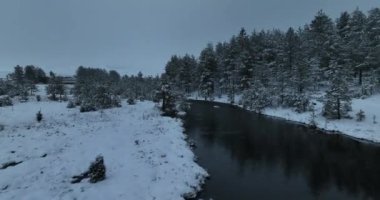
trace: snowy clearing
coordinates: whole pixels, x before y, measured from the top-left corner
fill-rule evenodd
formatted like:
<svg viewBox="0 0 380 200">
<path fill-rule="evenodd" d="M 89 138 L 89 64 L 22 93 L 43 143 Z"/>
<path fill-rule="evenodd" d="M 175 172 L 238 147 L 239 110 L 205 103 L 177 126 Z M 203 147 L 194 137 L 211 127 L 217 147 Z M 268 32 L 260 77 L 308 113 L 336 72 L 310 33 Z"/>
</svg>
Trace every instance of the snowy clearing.
<svg viewBox="0 0 380 200">
<path fill-rule="evenodd" d="M 97 112 L 81 113 L 77 109 L 66 109 L 67 103 L 52 102 L 48 101 L 38 102 L 19 103 L 11 107 L 0 107 L 0 124 L 5 125 L 5 129 L 0 132 L 0 166 L 5 163 L 14 161 L 23 163 L 0 170 L 0 199 L 89 199 L 93 200 L 116 199 L 156 199 L 160 200 L 183 199 L 182 196 L 199 190 L 207 173 L 194 162 L 194 155 L 186 143 L 181 121 L 179 120 L 160 116 L 158 109 L 150 102 L 140 102 L 133 106 L 124 104 L 122 108 L 116 108 Z M 101 182 L 92 184 L 85 180 L 77 184 L 70 184 L 71 177 L 86 171 L 90 164 L 99 153 L 104 156 L 107 178 Z M 43 119 L 41 123 L 36 122 L 35 117 L 40 108 L 43 114 Z"/>
<path fill-rule="evenodd" d="M 327 120 L 321 115 L 323 106 L 321 102 L 314 100 L 315 104 L 315 112 L 316 116 L 315 120 L 319 128 L 329 131 L 337 131 L 341 133 L 355 138 L 362 139 L 375 142 L 380 142 L 380 94 L 364 99 L 352 99 L 352 111 L 349 113 L 352 119 L 331 120 Z M 308 124 L 310 123 L 312 112 L 298 113 L 290 108 L 266 108 L 262 113 L 266 115 L 281 118 L 286 120 Z M 362 109 L 367 117 L 361 122 L 356 121 L 356 114 Z M 226 95 L 221 97 L 217 97 L 212 101 L 223 103 L 229 103 Z M 196 99 L 203 100 L 202 98 L 196 97 L 191 97 L 191 99 Z M 236 96 L 236 102 L 239 102 L 240 96 Z"/>
</svg>

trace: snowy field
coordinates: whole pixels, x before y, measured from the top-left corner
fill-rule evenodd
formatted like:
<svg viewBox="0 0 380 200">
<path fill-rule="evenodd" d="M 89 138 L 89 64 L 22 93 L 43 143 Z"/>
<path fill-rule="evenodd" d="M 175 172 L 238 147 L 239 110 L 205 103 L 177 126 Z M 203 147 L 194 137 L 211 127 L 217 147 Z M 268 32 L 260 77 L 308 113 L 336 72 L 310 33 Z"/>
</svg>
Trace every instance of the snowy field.
<svg viewBox="0 0 380 200">
<path fill-rule="evenodd" d="M 322 115 L 323 103 L 313 100 L 316 104 L 315 108 L 316 110 L 315 112 L 316 116 L 315 120 L 319 128 L 330 131 L 338 131 L 344 134 L 355 138 L 362 139 L 379 143 L 380 141 L 380 94 L 364 99 L 352 99 L 352 111 L 349 113 L 352 119 L 330 120 L 326 120 Z M 286 120 L 308 124 L 310 123 L 312 112 L 298 113 L 290 108 L 266 108 L 262 113 L 266 115 L 281 118 Z M 365 120 L 361 122 L 356 121 L 356 114 L 359 110 L 363 110 L 366 116 Z M 215 102 L 228 103 L 228 99 L 225 95 L 219 98 L 217 96 L 214 100 Z M 234 99 L 239 102 L 240 97 L 238 96 Z M 202 98 L 191 97 L 195 99 L 203 100 Z"/>
<path fill-rule="evenodd" d="M 54 199 L 103 200 L 107 199 L 154 200 L 173 200 L 182 199 L 183 195 L 193 193 L 198 190 L 207 173 L 194 162 L 194 155 L 186 143 L 181 121 L 174 119 L 160 116 L 157 108 L 150 102 L 140 102 L 135 105 L 129 105 L 123 104 L 122 108 L 111 109 L 100 112 L 80 113 L 78 108 L 72 109 L 66 109 L 67 103 L 52 102 L 48 101 L 38 102 L 33 101 L 25 103 L 18 103 L 11 107 L 0 107 L 0 123 L 6 127 L 0 133 L 0 165 L 12 161 L 23 162 L 15 166 L 0 170 L 0 199 L 29 200 Z M 85 180 L 77 184 L 70 184 L 71 177 L 86 171 L 92 161 L 100 154 L 104 156 L 107 178 L 101 182 L 92 184 Z M 43 119 L 41 123 L 36 122 L 35 117 L 38 110 L 43 113 Z"/>
</svg>

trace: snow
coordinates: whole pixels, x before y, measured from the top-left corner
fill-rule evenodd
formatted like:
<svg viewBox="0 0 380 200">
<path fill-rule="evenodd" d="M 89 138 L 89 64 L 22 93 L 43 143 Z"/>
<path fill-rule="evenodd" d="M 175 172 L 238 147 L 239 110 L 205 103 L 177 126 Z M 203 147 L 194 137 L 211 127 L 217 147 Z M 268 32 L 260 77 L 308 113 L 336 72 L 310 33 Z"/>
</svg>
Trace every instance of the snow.
<svg viewBox="0 0 380 200">
<path fill-rule="evenodd" d="M 351 119 L 332 120 L 328 120 L 322 116 L 322 112 L 323 104 L 316 100 L 320 94 L 317 95 L 314 95 L 313 101 L 316 105 L 315 106 L 315 121 L 319 129 L 320 128 L 329 131 L 335 131 L 345 135 L 360 139 L 371 141 L 379 143 L 380 141 L 380 94 L 374 95 L 368 98 L 364 99 L 352 99 L 352 110 L 350 113 Z M 298 122 L 306 124 L 310 124 L 312 114 L 311 112 L 299 113 L 290 108 L 267 108 L 261 113 L 266 115 L 280 118 L 291 121 Z M 361 110 L 363 110 L 366 116 L 365 120 L 361 122 L 356 121 L 356 114 Z M 229 103 L 226 95 L 220 97 L 216 97 L 213 101 L 223 103 Z M 376 116 L 376 123 L 374 123 L 373 117 Z M 238 96 L 234 99 L 238 99 L 236 102 L 241 98 Z"/>
<path fill-rule="evenodd" d="M 33 101 L 25 103 L 17 103 L 13 106 L 0 108 L 0 123 L 6 127 L 0 133 L 0 165 L 11 161 L 22 162 L 16 166 L 0 170 L 0 199 L 82 199 L 100 200 L 109 199 L 159 199 L 172 200 L 182 199 L 184 194 L 193 194 L 200 189 L 207 172 L 194 162 L 194 155 L 186 143 L 181 120 L 160 116 L 159 111 L 152 102 L 140 102 L 135 105 L 128 105 L 123 102 L 123 107 L 88 113 L 81 113 L 77 109 L 66 109 L 67 103 L 53 102 L 45 100 L 40 102 Z M 70 184 L 71 177 L 86 171 L 92 161 L 100 154 L 104 156 L 107 178 L 101 182 L 92 184 L 85 180 L 77 184 Z M 36 122 L 35 117 L 39 109 L 43 114 L 43 119 L 41 123 Z"/>
</svg>

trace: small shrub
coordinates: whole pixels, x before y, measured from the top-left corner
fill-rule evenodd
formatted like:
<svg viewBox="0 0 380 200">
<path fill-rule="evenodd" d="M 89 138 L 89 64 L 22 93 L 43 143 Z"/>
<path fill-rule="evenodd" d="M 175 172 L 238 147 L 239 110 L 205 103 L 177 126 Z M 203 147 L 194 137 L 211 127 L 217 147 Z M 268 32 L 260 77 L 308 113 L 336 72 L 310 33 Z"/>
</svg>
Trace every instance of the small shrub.
<svg viewBox="0 0 380 200">
<path fill-rule="evenodd" d="M 67 108 L 72 109 L 70 108 L 75 108 L 76 106 L 74 102 L 70 100 L 67 105 Z"/>
<path fill-rule="evenodd" d="M 42 96 L 38 95 L 36 97 L 37 102 L 40 102 L 41 101 L 41 97 Z"/>
<path fill-rule="evenodd" d="M 78 183 L 82 181 L 84 179 L 89 178 L 89 182 L 91 183 L 95 183 L 104 180 L 106 177 L 106 168 L 104 164 L 104 160 L 102 156 L 97 156 L 96 160 L 93 162 L 91 164 L 88 170 L 79 175 L 73 176 L 72 179 L 71 183 Z"/>
<path fill-rule="evenodd" d="M 377 124 L 376 117 L 376 115 L 373 115 L 373 124 Z"/>
<path fill-rule="evenodd" d="M 38 111 L 37 115 L 36 113 L 36 118 L 37 122 L 41 122 L 43 118 L 43 116 L 41 112 L 42 111 Z"/>
<path fill-rule="evenodd" d="M 365 118 L 365 114 L 363 110 L 360 110 L 356 115 L 358 123 L 359 122 L 360 122 L 364 120 Z"/>
<path fill-rule="evenodd" d="M 80 110 L 80 112 L 87 112 L 96 111 L 97 110 L 95 106 L 90 104 L 83 104 L 85 105 L 81 105 Z"/>
<path fill-rule="evenodd" d="M 313 108 L 312 113 L 310 119 L 309 126 L 310 128 L 315 129 L 317 128 L 317 123 L 315 119 L 316 117 L 314 109 Z"/>
<path fill-rule="evenodd" d="M 28 95 L 28 93 L 26 92 L 24 92 L 20 95 L 19 100 L 21 102 L 27 102 L 29 100 Z"/>
<path fill-rule="evenodd" d="M 128 104 L 130 105 L 134 105 L 136 103 L 134 99 L 133 98 L 129 98 L 127 101 Z"/>
<path fill-rule="evenodd" d="M 8 96 L 3 96 L 5 97 L 0 97 L 0 107 L 8 106 L 12 106 L 13 104 L 11 98 Z"/>
<path fill-rule="evenodd" d="M 104 180 L 106 177 L 106 168 L 104 164 L 104 160 L 102 156 L 98 156 L 94 162 L 92 163 L 91 164 L 88 171 L 89 171 L 90 184 L 91 183 L 95 183 Z"/>
</svg>

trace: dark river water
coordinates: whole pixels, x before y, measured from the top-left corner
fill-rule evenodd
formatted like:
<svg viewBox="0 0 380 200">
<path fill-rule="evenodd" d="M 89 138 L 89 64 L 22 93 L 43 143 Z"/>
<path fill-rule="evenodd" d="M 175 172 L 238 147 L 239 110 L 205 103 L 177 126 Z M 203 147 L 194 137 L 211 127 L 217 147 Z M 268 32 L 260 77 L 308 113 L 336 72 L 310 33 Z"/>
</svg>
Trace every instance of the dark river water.
<svg viewBox="0 0 380 200">
<path fill-rule="evenodd" d="M 198 198 L 220 200 L 264 200 L 269 199 L 282 200 L 287 199 L 291 200 L 326 199 L 336 200 L 367 199 L 380 199 L 380 147 L 376 145 L 356 141 L 340 135 L 322 133 L 315 130 L 311 130 L 300 125 L 259 115 L 227 105 L 194 101 L 184 121 L 185 125 L 185 131 L 197 146 L 193 151 L 198 157 L 198 163 L 210 173 L 211 179 L 207 181 L 203 191 L 199 194 Z"/>
</svg>

